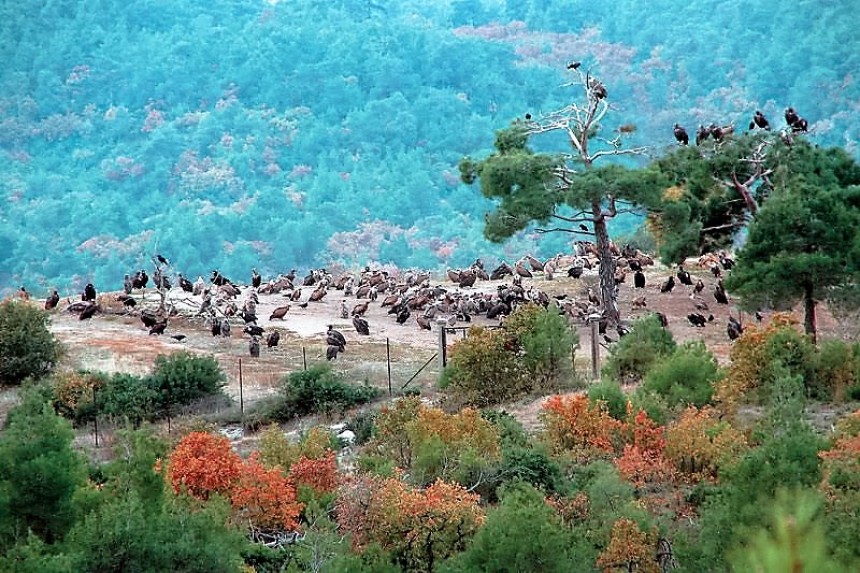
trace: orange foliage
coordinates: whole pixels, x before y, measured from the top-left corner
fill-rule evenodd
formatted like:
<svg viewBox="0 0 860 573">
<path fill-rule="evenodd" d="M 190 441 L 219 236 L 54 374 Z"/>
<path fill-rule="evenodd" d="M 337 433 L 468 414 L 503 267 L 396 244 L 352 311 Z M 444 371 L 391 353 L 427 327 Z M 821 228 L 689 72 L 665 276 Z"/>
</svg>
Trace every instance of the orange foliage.
<svg viewBox="0 0 860 573">
<path fill-rule="evenodd" d="M 655 557 L 655 543 L 648 538 L 652 536 L 645 532 L 641 531 L 636 522 L 626 518 L 620 518 L 613 525 L 610 542 L 604 551 L 599 555 L 596 564 L 605 573 L 611 573 L 618 570 L 627 571 L 635 571 L 643 573 L 659 573 L 660 569 Z"/>
<path fill-rule="evenodd" d="M 184 489 L 192 496 L 205 501 L 211 494 L 227 494 L 242 472 L 242 459 L 232 450 L 229 440 L 225 437 L 203 432 L 192 432 L 185 436 L 174 449 L 169 458 L 167 477 L 176 493 Z"/>
<path fill-rule="evenodd" d="M 258 527 L 292 531 L 300 528 L 297 519 L 303 508 L 303 504 L 296 501 L 296 488 L 278 468 L 266 469 L 260 464 L 256 456 L 252 456 L 244 465 L 236 482 L 232 484 L 229 495 L 235 518 L 241 523 L 249 522 Z"/>
<path fill-rule="evenodd" d="M 860 435 L 838 438 L 830 450 L 820 452 L 819 456 L 822 460 L 822 478 L 821 487 L 824 492 L 830 496 L 834 496 L 843 491 L 855 491 L 860 490 Z"/>
<path fill-rule="evenodd" d="M 730 355 L 731 363 L 725 376 L 715 384 L 714 400 L 720 407 L 723 413 L 730 416 L 734 415 L 745 394 L 758 385 L 764 368 L 768 365 L 767 343 L 771 336 L 784 328 L 797 326 L 798 322 L 790 313 L 775 313 L 768 324 L 762 327 L 752 324 L 745 326 L 743 334 L 733 343 Z"/>
<path fill-rule="evenodd" d="M 578 395 L 571 397 L 564 397 L 556 395 L 549 398 L 542 407 L 541 418 L 544 424 L 544 436 L 555 453 L 569 453 L 581 461 L 614 452 L 613 439 L 622 429 L 622 424 L 610 416 L 604 404 L 600 402 L 592 406 L 586 396 Z"/>
<path fill-rule="evenodd" d="M 677 420 L 669 425 L 666 435 L 666 456 L 688 481 L 698 481 L 704 479 L 716 479 L 719 469 L 736 461 L 747 451 L 748 445 L 745 436 L 727 422 L 720 420 L 718 414 L 714 409 L 706 407 L 700 410 L 693 406 L 685 410 Z"/>
<path fill-rule="evenodd" d="M 649 419 L 645 411 L 640 410 L 638 414 L 627 424 L 626 432 L 632 439 L 632 444 L 626 444 L 621 457 L 613 461 L 621 474 L 627 479 L 631 481 L 638 487 L 642 487 L 647 483 L 664 482 L 672 478 L 674 472 L 671 465 L 665 456 L 665 428 L 656 424 L 653 420 Z M 628 402 L 628 417 L 632 416 L 632 407 Z"/>
<path fill-rule="evenodd" d="M 337 518 L 340 529 L 351 534 L 355 548 L 359 550 L 371 543 L 378 543 L 382 548 L 393 552 L 397 559 L 406 564 L 409 570 L 428 571 L 433 568 L 433 564 L 463 549 L 467 541 L 483 522 L 484 513 L 479 504 L 479 496 L 471 493 L 461 486 L 439 480 L 423 490 L 411 488 L 397 478 L 360 477 L 352 480 L 342 488 L 337 503 Z"/>
<path fill-rule="evenodd" d="M 582 522 L 588 517 L 590 506 L 590 501 L 587 495 L 583 492 L 578 492 L 572 497 L 563 497 L 556 494 L 551 497 L 546 498 L 545 502 L 556 511 L 566 525 L 572 525 Z"/>
<path fill-rule="evenodd" d="M 304 485 L 310 487 L 317 494 L 329 493 L 337 489 L 340 481 L 335 453 L 329 449 L 328 454 L 321 458 L 315 459 L 310 459 L 303 456 L 289 468 L 289 478 L 298 486 Z"/>
<path fill-rule="evenodd" d="M 297 518 L 304 506 L 296 500 L 295 487 L 283 474 L 279 467 L 265 470 L 255 455 L 245 462 L 233 451 L 227 438 L 203 432 L 192 432 L 183 438 L 170 455 L 166 477 L 176 493 L 185 490 L 190 495 L 205 501 L 215 494 L 220 494 L 230 500 L 235 518 L 242 523 L 249 522 L 257 527 L 280 528 L 291 530 L 298 528 Z"/>
</svg>

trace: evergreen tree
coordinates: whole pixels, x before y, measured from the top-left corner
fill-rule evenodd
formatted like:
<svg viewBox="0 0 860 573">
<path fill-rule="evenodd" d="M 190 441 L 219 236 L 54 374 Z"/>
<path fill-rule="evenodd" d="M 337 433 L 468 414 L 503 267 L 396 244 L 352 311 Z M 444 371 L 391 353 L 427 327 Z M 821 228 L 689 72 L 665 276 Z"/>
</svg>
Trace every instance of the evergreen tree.
<svg viewBox="0 0 860 573">
<path fill-rule="evenodd" d="M 47 374 L 52 370 L 59 357 L 60 345 L 47 328 L 48 317 L 45 312 L 29 304 L 11 300 L 0 303 L 0 385 L 17 385 L 28 377 L 38 378 Z"/>
</svg>

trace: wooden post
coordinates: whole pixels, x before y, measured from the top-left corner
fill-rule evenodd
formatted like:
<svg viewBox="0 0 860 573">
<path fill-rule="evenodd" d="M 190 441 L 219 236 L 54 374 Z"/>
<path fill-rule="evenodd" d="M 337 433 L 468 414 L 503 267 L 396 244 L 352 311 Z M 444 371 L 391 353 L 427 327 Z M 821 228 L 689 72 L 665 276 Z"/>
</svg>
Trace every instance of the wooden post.
<svg viewBox="0 0 860 573">
<path fill-rule="evenodd" d="M 599 331 L 599 318 L 593 318 L 590 320 L 591 332 L 591 346 L 592 368 L 592 380 L 599 380 L 600 378 L 599 362 L 600 358 Z"/>
<path fill-rule="evenodd" d="M 95 447 L 98 448 L 99 446 L 98 439 L 99 441 L 98 430 L 98 414 L 97 393 L 95 385 L 93 387 L 93 394 L 94 416 L 94 433 Z"/>
<path fill-rule="evenodd" d="M 303 368 L 306 372 L 307 371 L 307 367 L 306 350 L 304 346 L 302 346 L 302 350 Z"/>
<path fill-rule="evenodd" d="M 446 327 L 447 323 L 445 319 L 438 319 L 436 323 L 439 329 L 439 354 L 441 366 L 442 370 L 446 367 L 447 363 L 446 340 Z"/>
<path fill-rule="evenodd" d="M 243 384 L 242 365 L 242 361 L 240 357 L 238 360 L 238 376 L 239 388 L 240 410 L 240 415 L 244 424 L 244 414 L 243 391 Z"/>
<path fill-rule="evenodd" d="M 388 388 L 390 398 L 392 395 L 392 385 L 391 370 L 390 347 L 390 341 L 388 337 L 386 339 L 387 370 L 388 378 Z"/>
</svg>

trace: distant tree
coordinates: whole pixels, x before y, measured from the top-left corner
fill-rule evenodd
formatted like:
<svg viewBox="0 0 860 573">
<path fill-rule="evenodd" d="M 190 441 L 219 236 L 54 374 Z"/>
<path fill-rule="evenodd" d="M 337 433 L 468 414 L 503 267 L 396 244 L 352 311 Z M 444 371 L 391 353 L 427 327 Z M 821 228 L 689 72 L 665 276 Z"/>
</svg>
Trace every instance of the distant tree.
<svg viewBox="0 0 860 573">
<path fill-rule="evenodd" d="M 737 265 L 725 282 L 726 288 L 740 296 L 746 307 L 755 308 L 763 305 L 781 307 L 793 304 L 799 300 L 803 302 L 805 331 L 815 340 L 817 332 L 816 321 L 816 302 L 828 296 L 829 291 L 836 287 L 856 289 L 860 271 L 860 188 L 822 188 L 799 182 L 782 192 L 771 197 L 759 211 L 749 229 L 749 237 L 737 258 Z"/>
<path fill-rule="evenodd" d="M 30 304 L 12 300 L 0 301 L 0 385 L 18 385 L 27 377 L 39 378 L 50 373 L 60 356 L 60 345 L 47 328 L 49 318 L 45 312 Z"/>
<path fill-rule="evenodd" d="M 615 264 L 606 222 L 622 212 L 642 212 L 638 206 L 654 202 L 661 188 L 661 176 L 653 171 L 631 171 L 618 165 L 595 167 L 595 162 L 606 156 L 641 155 L 646 149 L 624 147 L 622 137 L 627 131 L 620 129 L 611 140 L 599 134 L 607 129 L 603 121 L 610 110 L 605 85 L 589 72 L 573 68 L 574 80 L 567 85 L 581 90 L 575 101 L 562 108 L 539 116 L 516 120 L 511 127 L 497 132 L 494 153 L 477 163 L 467 156 L 460 161 L 461 179 L 469 185 L 480 179 L 482 195 L 498 201 L 496 210 L 485 218 L 485 235 L 492 241 L 502 241 L 535 222 L 545 224 L 554 220 L 564 227 L 538 228 L 539 232 L 565 232 L 594 237 L 600 262 L 600 289 L 604 314 L 610 323 L 617 323 L 619 314 L 614 297 Z M 534 153 L 527 145 L 530 135 L 559 132 L 567 138 L 571 151 L 555 155 Z"/>
</svg>

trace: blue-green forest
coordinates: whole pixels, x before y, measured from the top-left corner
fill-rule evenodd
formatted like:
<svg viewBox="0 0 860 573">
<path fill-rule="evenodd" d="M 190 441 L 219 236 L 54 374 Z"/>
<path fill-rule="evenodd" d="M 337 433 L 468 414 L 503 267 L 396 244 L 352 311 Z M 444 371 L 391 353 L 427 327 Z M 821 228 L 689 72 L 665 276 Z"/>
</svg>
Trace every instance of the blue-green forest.
<svg viewBox="0 0 860 573">
<path fill-rule="evenodd" d="M 823 146 L 841 146 L 856 156 L 860 133 L 860 45 L 855 28 L 860 6 L 851 1 L 689 0 L 590 2 L 583 0 L 284 1 L 212 0 L 207 2 L 84 0 L 27 0 L 0 5 L 0 291 L 24 285 L 37 294 L 52 286 L 71 293 L 89 281 L 102 288 L 118 288 L 124 274 L 145 265 L 155 251 L 168 256 L 176 268 L 193 277 L 215 269 L 243 278 L 254 265 L 265 275 L 314 265 L 383 263 L 434 268 L 467 264 L 477 256 L 511 259 L 527 252 L 547 256 L 568 248 L 569 235 L 524 232 L 500 246 L 483 238 L 484 214 L 493 207 L 478 189 L 461 184 L 457 164 L 463 155 L 481 156 L 491 151 L 494 132 L 527 113 L 541 113 L 567 104 L 566 63 L 579 60 L 606 83 L 613 112 L 601 130 L 635 127 L 630 143 L 648 146 L 652 158 L 675 146 L 671 125 L 730 124 L 745 126 L 756 108 L 778 121 L 789 104 L 810 120 L 810 141 Z M 618 221 L 615 234 L 631 233 L 637 220 Z M 547 137 L 537 144 L 547 151 L 565 144 Z"/>
</svg>

